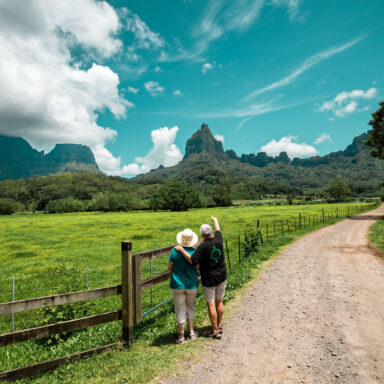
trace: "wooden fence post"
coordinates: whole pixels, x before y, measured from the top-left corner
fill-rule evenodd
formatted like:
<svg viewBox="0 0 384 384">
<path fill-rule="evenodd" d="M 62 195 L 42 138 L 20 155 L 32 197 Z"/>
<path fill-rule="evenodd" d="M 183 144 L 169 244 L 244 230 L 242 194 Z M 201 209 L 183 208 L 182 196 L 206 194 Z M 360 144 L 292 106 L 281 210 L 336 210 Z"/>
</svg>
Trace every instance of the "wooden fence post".
<svg viewBox="0 0 384 384">
<path fill-rule="evenodd" d="M 296 233 L 296 221 L 294 217 L 293 221 L 294 219 L 294 229 Z"/>
<path fill-rule="evenodd" d="M 276 237 L 276 231 L 275 222 L 273 222 L 274 234 L 275 239 Z"/>
<path fill-rule="evenodd" d="M 324 207 L 322 210 L 323 224 L 325 221 L 325 216 Z"/>
<path fill-rule="evenodd" d="M 230 259 L 230 255 L 229 253 L 227 241 L 226 242 L 226 250 L 227 254 L 228 262 L 230 273 L 232 273 L 232 271 Z"/>
<path fill-rule="evenodd" d="M 304 228 L 306 228 L 306 225 L 305 216 L 303 216 L 303 220 Z"/>
<path fill-rule="evenodd" d="M 238 236 L 238 251 L 239 263 L 241 263 L 241 239 L 239 234 Z"/>
<path fill-rule="evenodd" d="M 122 278 L 122 338 L 125 344 L 132 347 L 133 341 L 133 334 L 134 312 L 133 287 L 133 276 L 132 247 L 132 243 L 128 241 L 123 241 L 121 244 L 121 256 Z"/>
<path fill-rule="evenodd" d="M 133 261 L 133 288 L 134 306 L 134 310 L 135 318 L 134 320 L 135 324 L 139 323 L 142 319 L 141 312 L 141 256 L 139 255 L 135 255 Z"/>
<path fill-rule="evenodd" d="M 287 226 L 288 232 L 290 232 L 289 221 L 287 218 Z"/>
<path fill-rule="evenodd" d="M 301 213 L 299 213 L 299 225 L 300 231 L 302 228 L 301 217 Z"/>
<path fill-rule="evenodd" d="M 267 240 L 269 240 L 269 235 L 268 226 L 268 222 L 266 225 L 266 228 Z"/>
<path fill-rule="evenodd" d="M 281 228 L 282 236 L 284 236 L 283 222 L 281 219 Z"/>
</svg>

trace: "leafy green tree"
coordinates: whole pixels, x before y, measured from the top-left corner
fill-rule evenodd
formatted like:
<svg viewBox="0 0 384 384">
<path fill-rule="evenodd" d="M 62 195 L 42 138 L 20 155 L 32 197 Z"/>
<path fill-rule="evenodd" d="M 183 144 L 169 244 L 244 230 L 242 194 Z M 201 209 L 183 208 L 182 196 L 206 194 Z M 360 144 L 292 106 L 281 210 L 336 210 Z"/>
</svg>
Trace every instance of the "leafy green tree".
<svg viewBox="0 0 384 384">
<path fill-rule="evenodd" d="M 150 201 L 150 208 L 156 210 L 161 209 L 175 211 L 185 211 L 193 207 L 200 207 L 201 205 L 200 196 L 198 191 L 194 188 L 182 182 L 178 181 L 173 181 L 165 184 L 161 186 L 158 190 L 153 196 Z"/>
<path fill-rule="evenodd" d="M 214 201 L 217 206 L 231 206 L 232 204 L 231 191 L 231 185 L 228 181 L 226 182 L 222 182 L 216 185 L 214 189 L 213 194 L 212 196 Z"/>
<path fill-rule="evenodd" d="M 47 213 L 61 213 L 80 212 L 85 211 L 85 207 L 83 201 L 72 198 L 65 198 L 67 199 L 62 199 L 54 200 L 50 201 L 45 208 L 44 212 Z"/>
<path fill-rule="evenodd" d="M 10 215 L 14 213 L 22 211 L 25 208 L 23 204 L 12 199 L 6 198 L 0 198 L 0 215 Z"/>
<path fill-rule="evenodd" d="M 342 201 L 346 199 L 349 195 L 350 194 L 350 190 L 345 181 L 343 180 L 336 180 L 330 185 L 329 189 L 329 193 L 331 198 L 337 201 Z"/>
<path fill-rule="evenodd" d="M 384 159 L 384 102 L 380 102 L 380 107 L 377 111 L 372 114 L 373 119 L 368 123 L 373 127 L 368 133 L 369 135 L 368 140 L 365 141 L 365 144 L 372 147 L 371 152 L 370 151 L 372 157 L 376 157 L 380 159 Z"/>
</svg>

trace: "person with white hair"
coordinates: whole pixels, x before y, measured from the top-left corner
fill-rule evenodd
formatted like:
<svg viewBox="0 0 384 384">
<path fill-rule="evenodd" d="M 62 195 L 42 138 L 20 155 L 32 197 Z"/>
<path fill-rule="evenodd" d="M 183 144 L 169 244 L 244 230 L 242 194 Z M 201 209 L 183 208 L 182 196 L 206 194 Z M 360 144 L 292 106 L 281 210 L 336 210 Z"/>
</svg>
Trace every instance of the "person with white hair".
<svg viewBox="0 0 384 384">
<path fill-rule="evenodd" d="M 195 340 L 198 334 L 194 330 L 194 309 L 198 285 L 198 278 L 195 266 L 187 262 L 183 255 L 174 248 L 171 252 L 169 258 L 169 266 L 168 268 L 171 273 L 170 284 L 175 305 L 176 319 L 178 327 L 178 338 L 176 341 L 177 344 L 185 344 L 185 340 L 184 333 L 186 320 L 188 320 L 189 334 L 190 340 Z M 178 233 L 176 237 L 177 242 L 188 255 L 192 254 L 196 251 L 194 247 L 198 241 L 198 236 L 190 229 L 186 229 Z"/>
<path fill-rule="evenodd" d="M 192 255 L 181 245 L 177 245 L 174 249 L 180 252 L 190 264 L 199 265 L 204 295 L 207 303 L 209 315 L 211 323 L 211 329 L 203 335 L 220 340 L 222 332 L 222 319 L 224 311 L 223 300 L 225 293 L 226 281 L 227 277 L 223 244 L 223 240 L 219 224 L 217 218 L 212 216 L 212 220 L 215 227 L 215 235 L 210 224 L 202 224 L 200 231 L 204 241 L 200 244 Z"/>
</svg>

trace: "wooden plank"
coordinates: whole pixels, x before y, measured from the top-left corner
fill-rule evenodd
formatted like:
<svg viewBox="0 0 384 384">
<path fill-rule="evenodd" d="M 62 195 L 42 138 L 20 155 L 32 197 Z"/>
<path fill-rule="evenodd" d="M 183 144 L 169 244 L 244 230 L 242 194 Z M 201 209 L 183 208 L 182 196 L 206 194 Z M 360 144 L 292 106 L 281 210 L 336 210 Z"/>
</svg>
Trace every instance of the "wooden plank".
<svg viewBox="0 0 384 384">
<path fill-rule="evenodd" d="M 122 338 L 125 343 L 130 347 L 133 343 L 133 309 L 132 290 L 133 286 L 132 281 L 132 242 L 125 241 L 121 243 L 121 267 L 122 275 Z"/>
<path fill-rule="evenodd" d="M 107 287 L 94 289 L 90 290 L 67 293 L 23 300 L 11 302 L 3 303 L 0 304 L 0 315 L 8 314 L 14 312 L 19 312 L 44 308 L 47 307 L 61 305 L 74 303 L 87 300 L 92 300 L 121 294 L 121 285 Z"/>
<path fill-rule="evenodd" d="M 77 360 L 100 353 L 106 351 L 114 349 L 118 346 L 118 342 L 110 344 L 77 353 L 54 359 L 41 362 L 31 365 L 7 371 L 0 373 L 0 381 L 15 381 L 24 378 L 35 376 L 39 374 L 53 370 L 57 368 L 61 365 L 65 363 L 71 363 Z"/>
<path fill-rule="evenodd" d="M 160 273 L 148 278 L 141 281 L 141 291 L 145 291 L 144 290 L 161 283 L 169 279 L 171 274 L 169 271 L 165 271 L 165 272 Z"/>
<path fill-rule="evenodd" d="M 134 264 L 133 276 L 134 278 L 134 306 L 135 320 L 135 324 L 139 323 L 142 319 L 141 310 L 141 257 L 136 255 L 135 255 L 133 260 Z"/>
<path fill-rule="evenodd" d="M 14 344 L 30 340 L 34 340 L 50 336 L 55 334 L 59 334 L 84 329 L 89 327 L 114 321 L 121 319 L 121 311 L 114 311 L 112 312 L 104 313 L 72 320 L 29 329 L 22 330 L 0 335 L 0 347 Z"/>
<path fill-rule="evenodd" d="M 148 261 L 152 258 L 153 259 L 166 255 L 168 255 L 175 246 L 176 245 L 171 245 L 169 246 L 144 252 L 135 254 L 134 256 L 140 256 L 142 261 Z"/>
</svg>

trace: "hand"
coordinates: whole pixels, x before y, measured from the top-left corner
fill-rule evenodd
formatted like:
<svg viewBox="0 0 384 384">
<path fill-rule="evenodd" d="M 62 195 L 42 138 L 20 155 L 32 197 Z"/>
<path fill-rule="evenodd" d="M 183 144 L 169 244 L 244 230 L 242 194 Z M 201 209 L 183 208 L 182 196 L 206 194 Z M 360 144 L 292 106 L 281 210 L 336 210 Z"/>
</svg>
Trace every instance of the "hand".
<svg viewBox="0 0 384 384">
<path fill-rule="evenodd" d="M 177 245 L 173 248 L 177 251 L 182 251 L 183 249 L 184 248 L 180 245 Z"/>
<path fill-rule="evenodd" d="M 216 217 L 212 216 L 211 217 L 211 218 L 214 223 L 218 221 Z"/>
</svg>

